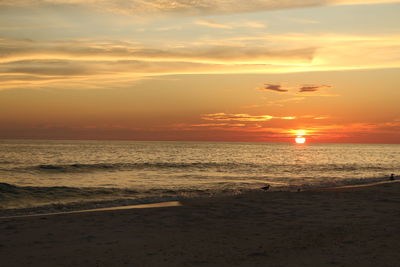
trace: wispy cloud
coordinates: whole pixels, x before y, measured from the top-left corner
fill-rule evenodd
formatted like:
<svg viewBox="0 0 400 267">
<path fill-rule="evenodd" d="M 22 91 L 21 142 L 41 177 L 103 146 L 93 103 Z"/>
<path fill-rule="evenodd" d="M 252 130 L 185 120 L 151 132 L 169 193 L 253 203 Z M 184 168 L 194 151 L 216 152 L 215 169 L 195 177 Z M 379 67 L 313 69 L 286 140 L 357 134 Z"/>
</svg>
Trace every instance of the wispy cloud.
<svg viewBox="0 0 400 267">
<path fill-rule="evenodd" d="M 301 93 L 306 92 L 316 92 L 322 89 L 327 88 L 332 88 L 332 86 L 328 85 L 307 85 L 297 86 L 287 87 L 283 88 L 283 86 L 279 84 L 264 84 L 264 87 L 258 88 L 257 89 L 257 90 L 264 91 L 272 91 L 281 93 L 285 93 L 291 91 L 297 91 Z"/>
<path fill-rule="evenodd" d="M 232 29 L 233 27 L 229 25 L 222 24 L 211 21 L 207 21 L 201 20 L 200 21 L 196 21 L 195 24 L 199 25 L 213 28 L 226 29 Z"/>
<path fill-rule="evenodd" d="M 326 88 L 330 88 L 333 86 L 325 85 L 307 85 L 309 86 L 304 86 L 299 88 L 299 92 L 316 92 L 320 90 L 321 89 Z"/>
<path fill-rule="evenodd" d="M 75 87 L 77 82 L 90 87 L 110 87 L 110 83 L 121 81 L 142 79 L 153 76 L 176 74 L 239 73 L 281 73 L 359 69 L 400 68 L 400 35 L 326 35 L 285 34 L 283 35 L 250 36 L 231 40 L 230 44 L 221 41 L 188 43 L 183 46 L 146 46 L 137 42 L 88 40 L 80 41 L 37 41 L 25 39 L 0 39 L 0 89 L 26 87 L 51 87 L 56 88 L 62 84 L 63 88 Z M 292 90 L 298 90 L 303 87 L 302 94 L 319 88 L 310 88 L 317 85 L 292 87 L 284 86 L 277 83 L 266 83 L 259 90 L 290 94 Z M 315 46 L 310 48 L 310 43 Z"/>
<path fill-rule="evenodd" d="M 241 24 L 243 27 L 256 28 L 264 28 L 268 26 L 264 23 L 253 21 L 244 21 L 246 22 L 241 22 Z"/>
<path fill-rule="evenodd" d="M 198 124 L 193 124 L 189 126 L 196 127 L 245 127 L 246 125 L 247 124 L 233 123 L 202 123 Z"/>
<path fill-rule="evenodd" d="M 54 5 L 69 5 L 91 7 L 99 10 L 120 13 L 137 15 L 138 14 L 164 13 L 184 15 L 215 14 L 221 14 L 247 12 L 252 12 L 266 10 L 272 10 L 331 5 L 375 4 L 390 3 L 396 3 L 400 2 L 399 0 L 307 0 L 287 1 L 265 0 L 255 0 L 251 1 L 245 0 L 217 0 L 213 1 L 205 0 L 152 0 L 148 1 L 138 0 L 127 0 L 123 1 L 117 0 L 12 0 L 14 1 L 1 0 L 0 5 L 5 6 L 23 6 Z"/>
<path fill-rule="evenodd" d="M 211 114 L 206 114 L 202 116 L 203 121 L 204 120 L 213 121 L 236 121 L 251 122 L 255 122 L 268 121 L 273 119 L 277 119 L 290 120 L 296 119 L 296 117 L 292 116 L 283 116 L 283 117 L 267 115 L 258 115 L 240 114 L 218 113 L 213 113 Z"/>
<path fill-rule="evenodd" d="M 263 91 L 267 91 L 271 90 L 269 91 L 282 92 L 288 92 L 288 89 L 283 89 L 281 85 L 277 84 L 265 84 L 264 87 L 260 88 L 258 88 L 258 90 Z"/>
<path fill-rule="evenodd" d="M 35 42 L 31 40 L 0 39 L 2 42 L 0 46 L 0 63 L 3 63 L 26 60 L 51 60 L 55 59 L 60 60 L 101 60 L 105 61 L 110 60 L 132 60 L 155 61 L 173 61 L 197 63 L 223 63 L 227 61 L 239 63 L 253 62 L 257 63 L 262 62 L 265 64 L 281 61 L 287 63 L 307 63 L 312 59 L 315 49 L 311 47 L 296 49 L 276 49 L 258 46 L 252 47 L 238 46 L 229 46 L 191 45 L 183 47 L 144 47 L 135 43 L 116 41 L 101 42 L 79 41 L 47 42 Z"/>
<path fill-rule="evenodd" d="M 199 20 L 194 22 L 197 25 L 220 29 L 226 29 L 245 28 L 265 28 L 267 25 L 264 23 L 259 22 L 255 21 L 249 21 L 245 20 L 236 22 L 222 23 L 218 23 L 214 21 L 204 20 Z"/>
<path fill-rule="evenodd" d="M 211 46 L 191 45 L 183 47 L 143 47 L 136 43 L 120 41 L 71 41 L 49 42 L 38 42 L 23 39 L 6 39 L 2 38 L 0 44 L 0 89 L 18 88 L 22 85 L 28 87 L 45 86 L 50 83 L 56 89 L 55 83 L 59 84 L 64 83 L 63 88 L 73 87 L 78 82 L 98 83 L 98 86 L 105 86 L 106 82 L 122 81 L 127 78 L 136 79 L 157 75 L 195 73 L 235 73 L 239 72 L 250 73 L 260 68 L 260 63 L 269 64 L 269 68 L 276 64 L 307 62 L 313 55 L 315 49 L 310 48 L 290 50 L 276 50 L 265 47 L 221 46 Z M 87 82 L 90 78 L 93 82 Z"/>
</svg>

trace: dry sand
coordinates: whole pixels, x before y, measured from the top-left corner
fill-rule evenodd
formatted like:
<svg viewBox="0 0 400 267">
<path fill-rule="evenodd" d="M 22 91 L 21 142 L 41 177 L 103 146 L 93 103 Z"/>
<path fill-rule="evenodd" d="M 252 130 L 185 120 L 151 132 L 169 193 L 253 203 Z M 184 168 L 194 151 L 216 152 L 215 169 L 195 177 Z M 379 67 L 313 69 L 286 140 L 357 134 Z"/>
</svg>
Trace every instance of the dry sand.
<svg viewBox="0 0 400 267">
<path fill-rule="evenodd" d="M 257 192 L 229 197 L 191 200 L 185 201 L 182 206 L 141 209 L 116 210 L 0 219 L 0 266 L 201 266 L 358 266 L 391 267 L 400 266 L 400 183 L 388 183 L 369 187 L 347 188 L 325 191 L 289 192 Z"/>
</svg>

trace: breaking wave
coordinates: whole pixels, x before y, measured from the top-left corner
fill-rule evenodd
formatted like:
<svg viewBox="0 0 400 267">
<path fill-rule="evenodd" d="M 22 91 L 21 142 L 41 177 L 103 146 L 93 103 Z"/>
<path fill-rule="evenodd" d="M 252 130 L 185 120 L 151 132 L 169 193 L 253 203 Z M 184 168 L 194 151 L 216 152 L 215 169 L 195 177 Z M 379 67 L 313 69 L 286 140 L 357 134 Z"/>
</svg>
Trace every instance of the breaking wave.
<svg viewBox="0 0 400 267">
<path fill-rule="evenodd" d="M 237 163 L 233 162 L 229 163 L 202 162 L 196 163 L 174 163 L 156 162 L 154 163 L 148 162 L 142 163 L 106 163 L 84 164 L 77 163 L 73 164 L 57 164 L 39 165 L 24 167 L 18 167 L 13 169 L 14 171 L 27 172 L 33 172 L 53 173 L 57 172 L 64 173 L 105 172 L 139 170 L 165 170 L 169 169 L 180 170 L 215 171 L 253 172 L 260 172 L 267 173 L 271 171 L 276 172 L 297 172 L 305 170 L 308 172 L 341 171 L 384 171 L 388 169 L 384 166 L 379 166 L 348 164 L 309 164 L 305 165 L 293 164 L 266 164 L 244 163 Z"/>
<path fill-rule="evenodd" d="M 77 187 L 57 186 L 49 187 L 27 186 L 18 186 L 6 183 L 0 183 L 0 209 L 3 213 L 8 210 L 14 210 L 29 209 L 41 207 L 46 209 L 61 210 L 68 209 L 75 210 L 81 207 L 85 209 L 109 206 L 138 204 L 160 202 L 180 199 L 190 196 L 198 196 L 211 194 L 207 190 L 189 189 L 178 190 L 157 188 L 149 190 L 136 190 L 125 188 L 108 188 L 98 187 L 94 188 L 86 187 Z"/>
<path fill-rule="evenodd" d="M 0 183 L 0 208 L 20 208 L 30 206 L 44 205 L 44 204 L 64 202 L 72 201 L 89 200 L 111 199 L 120 198 L 135 197 L 138 193 L 137 191 L 129 189 L 109 188 L 83 188 L 59 186 L 53 187 L 22 186 L 18 186 L 6 183 Z"/>
</svg>

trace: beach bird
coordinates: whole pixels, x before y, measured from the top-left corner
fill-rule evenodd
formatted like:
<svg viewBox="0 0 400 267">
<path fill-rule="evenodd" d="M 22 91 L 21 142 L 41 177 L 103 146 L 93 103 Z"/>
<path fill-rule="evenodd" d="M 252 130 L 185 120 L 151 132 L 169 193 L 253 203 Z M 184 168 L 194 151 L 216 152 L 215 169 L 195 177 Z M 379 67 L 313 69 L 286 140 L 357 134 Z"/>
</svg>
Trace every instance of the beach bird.
<svg viewBox="0 0 400 267">
<path fill-rule="evenodd" d="M 261 189 L 265 191 L 269 190 L 270 186 L 268 183 L 267 185 L 261 188 Z"/>
<path fill-rule="evenodd" d="M 390 180 L 394 180 L 394 174 L 392 173 L 390 177 Z"/>
</svg>

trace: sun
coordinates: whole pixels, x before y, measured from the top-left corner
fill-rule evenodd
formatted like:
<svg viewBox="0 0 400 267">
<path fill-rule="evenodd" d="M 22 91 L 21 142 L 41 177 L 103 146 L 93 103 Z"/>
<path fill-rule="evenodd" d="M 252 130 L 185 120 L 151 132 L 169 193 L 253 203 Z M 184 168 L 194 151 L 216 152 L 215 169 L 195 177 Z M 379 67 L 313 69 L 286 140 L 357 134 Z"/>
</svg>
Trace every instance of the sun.
<svg viewBox="0 0 400 267">
<path fill-rule="evenodd" d="M 298 144 L 304 144 L 306 142 L 306 138 L 302 136 L 298 136 L 295 138 L 295 142 Z"/>
</svg>

